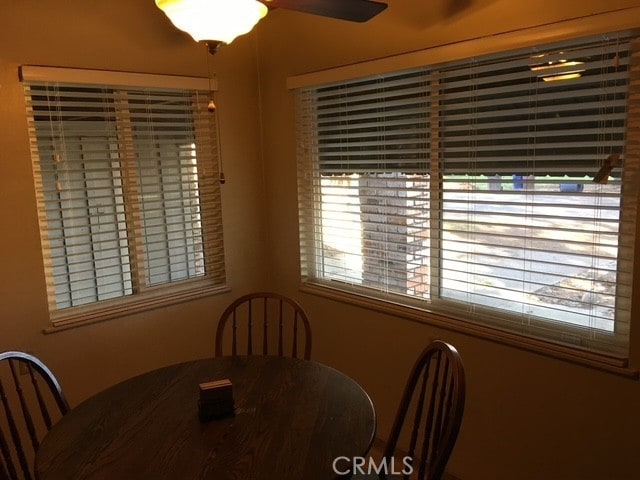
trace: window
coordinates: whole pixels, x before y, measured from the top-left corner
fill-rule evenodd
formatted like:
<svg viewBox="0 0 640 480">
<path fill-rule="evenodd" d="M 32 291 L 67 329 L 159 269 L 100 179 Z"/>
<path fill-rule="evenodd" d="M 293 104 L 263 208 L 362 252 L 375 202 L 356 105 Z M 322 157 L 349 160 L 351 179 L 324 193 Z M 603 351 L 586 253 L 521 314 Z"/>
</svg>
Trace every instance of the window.
<svg viewBox="0 0 640 480">
<path fill-rule="evenodd" d="M 56 74 L 38 67 L 23 67 L 37 201 L 40 217 L 42 244 L 50 310 L 54 324 L 75 320 L 92 309 L 105 313 L 126 305 L 155 303 L 205 292 L 223 286 L 225 281 L 219 185 L 217 181 L 217 148 L 215 116 L 207 112 L 208 92 L 190 88 L 128 86 L 128 75 L 100 72 L 98 78 L 113 78 L 120 81 L 114 85 L 40 79 Z M 148 76 L 137 76 L 138 83 L 144 84 Z"/>
<path fill-rule="evenodd" d="M 630 75 L 638 76 L 639 41 L 631 36 L 621 33 L 380 75 L 296 90 L 298 139 L 301 266 L 304 281 L 421 309 L 465 326 L 472 324 L 599 353 L 622 366 L 628 354 L 633 252 L 637 201 L 638 131 L 637 113 L 640 99 L 630 88 Z"/>
</svg>

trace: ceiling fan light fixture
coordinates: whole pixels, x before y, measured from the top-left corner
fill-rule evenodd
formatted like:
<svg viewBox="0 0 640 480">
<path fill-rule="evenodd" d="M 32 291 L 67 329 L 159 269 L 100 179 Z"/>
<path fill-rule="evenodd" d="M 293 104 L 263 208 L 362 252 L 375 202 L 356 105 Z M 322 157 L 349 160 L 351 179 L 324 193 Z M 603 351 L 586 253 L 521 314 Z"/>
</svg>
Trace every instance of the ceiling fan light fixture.
<svg viewBox="0 0 640 480">
<path fill-rule="evenodd" d="M 156 6 L 162 10 L 177 28 L 188 33 L 197 41 L 215 41 L 230 44 L 237 36 L 247 33 L 267 14 L 268 8 L 258 0 L 155 0 Z"/>
</svg>

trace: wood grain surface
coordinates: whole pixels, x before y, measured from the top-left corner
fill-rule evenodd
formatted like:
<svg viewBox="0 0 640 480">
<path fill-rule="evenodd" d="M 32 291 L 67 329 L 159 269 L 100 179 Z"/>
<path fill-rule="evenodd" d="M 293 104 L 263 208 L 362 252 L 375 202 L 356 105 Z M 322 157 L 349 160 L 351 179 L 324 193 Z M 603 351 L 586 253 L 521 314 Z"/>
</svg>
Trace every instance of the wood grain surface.
<svg viewBox="0 0 640 480">
<path fill-rule="evenodd" d="M 133 479 L 306 480 L 335 478 L 331 464 L 337 456 L 353 457 L 367 454 L 375 433 L 375 413 L 370 398 L 358 384 L 344 374 L 317 362 L 270 356 L 210 358 L 166 367 L 133 378 L 112 387 L 89 399 L 68 413 L 46 436 L 36 457 L 36 475 L 39 480 L 102 479 Z M 236 412 L 233 418 L 201 423 L 198 419 L 198 385 L 203 382 L 227 378 L 232 381 Z"/>
</svg>

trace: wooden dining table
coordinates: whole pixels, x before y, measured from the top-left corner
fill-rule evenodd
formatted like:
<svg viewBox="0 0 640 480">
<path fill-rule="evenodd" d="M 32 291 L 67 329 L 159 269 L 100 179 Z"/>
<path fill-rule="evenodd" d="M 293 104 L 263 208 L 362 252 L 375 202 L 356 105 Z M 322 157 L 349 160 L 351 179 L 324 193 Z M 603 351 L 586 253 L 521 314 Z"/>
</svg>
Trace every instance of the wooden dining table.
<svg viewBox="0 0 640 480">
<path fill-rule="evenodd" d="M 275 356 L 241 356 L 208 358 L 168 366 L 131 378 L 89 398 L 65 415 L 44 438 L 36 455 L 35 475 L 38 480 L 103 479 L 120 480 L 207 479 L 226 480 L 315 480 L 335 478 L 334 461 L 337 457 L 366 456 L 374 438 L 376 423 L 374 407 L 367 393 L 350 377 L 328 366 L 315 362 Z M 235 413 L 232 417 L 202 422 L 198 418 L 199 383 L 228 378 L 232 384 Z"/>
</svg>

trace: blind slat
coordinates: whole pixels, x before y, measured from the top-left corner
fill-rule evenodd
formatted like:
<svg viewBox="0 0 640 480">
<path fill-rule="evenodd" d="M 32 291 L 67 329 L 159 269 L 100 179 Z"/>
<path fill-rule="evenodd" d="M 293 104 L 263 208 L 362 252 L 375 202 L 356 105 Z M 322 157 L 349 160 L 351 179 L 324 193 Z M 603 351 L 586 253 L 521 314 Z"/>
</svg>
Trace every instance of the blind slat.
<svg viewBox="0 0 640 480">
<path fill-rule="evenodd" d="M 413 72 L 399 72 L 296 91 L 301 268 L 304 279 L 342 288 L 358 287 L 377 298 L 422 305 L 429 310 L 555 342 L 571 343 L 602 355 L 627 356 L 636 211 L 639 156 L 631 147 L 640 134 L 640 126 L 631 113 L 640 99 L 630 96 L 629 87 L 637 78 L 638 53 L 632 36 L 613 34 L 606 39 L 582 39 L 545 50 L 543 45 L 531 50 L 429 66 Z M 624 160 L 607 173 L 605 184 L 592 180 L 614 152 Z M 544 81 L 565 71 L 578 71 L 573 80 Z"/>
<path fill-rule="evenodd" d="M 207 109 L 208 93 L 194 90 L 146 88 L 106 85 L 85 85 L 48 82 L 39 76 L 37 81 L 25 82 L 34 173 L 51 312 L 61 312 L 72 307 L 130 295 L 142 295 L 148 285 L 166 285 L 187 279 L 208 278 L 220 285 L 224 283 L 224 260 L 219 185 L 201 180 L 217 169 L 216 125 Z"/>
</svg>

